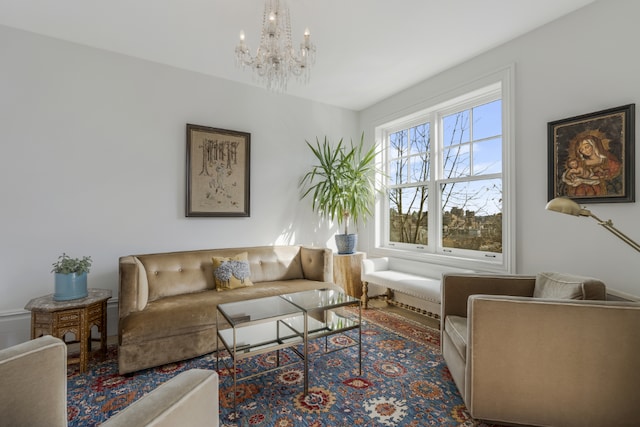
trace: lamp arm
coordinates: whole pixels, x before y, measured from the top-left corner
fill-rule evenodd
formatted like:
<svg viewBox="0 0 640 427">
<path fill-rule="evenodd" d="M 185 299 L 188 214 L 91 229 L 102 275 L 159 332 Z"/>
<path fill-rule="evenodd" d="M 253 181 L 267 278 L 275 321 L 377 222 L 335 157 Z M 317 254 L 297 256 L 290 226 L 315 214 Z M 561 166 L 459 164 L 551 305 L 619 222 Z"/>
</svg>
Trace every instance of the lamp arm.
<svg viewBox="0 0 640 427">
<path fill-rule="evenodd" d="M 605 221 L 602 220 L 595 215 L 589 212 L 589 216 L 595 219 L 599 224 L 622 240 L 629 245 L 635 249 L 635 250 L 640 252 L 640 245 L 616 228 L 614 227 L 613 223 L 610 219 Z"/>
</svg>

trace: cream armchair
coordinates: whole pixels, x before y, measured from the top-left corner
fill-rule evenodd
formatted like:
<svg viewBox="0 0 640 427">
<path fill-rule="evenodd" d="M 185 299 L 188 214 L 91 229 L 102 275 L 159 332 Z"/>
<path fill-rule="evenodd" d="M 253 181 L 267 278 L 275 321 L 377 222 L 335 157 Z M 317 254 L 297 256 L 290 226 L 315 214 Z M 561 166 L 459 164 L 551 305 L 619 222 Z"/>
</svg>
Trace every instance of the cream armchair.
<svg viewBox="0 0 640 427">
<path fill-rule="evenodd" d="M 637 409 L 640 404 L 640 395 L 637 390 L 640 385 L 640 303 L 596 301 L 606 299 L 605 285 L 597 280 L 565 275 L 551 274 L 551 279 L 543 273 L 537 276 L 515 276 L 464 274 L 444 274 L 442 293 L 441 347 L 443 356 L 472 418 L 502 423 L 542 426 L 625 426 L 638 425 Z M 558 299 L 562 297 L 584 298 L 593 300 Z M 555 298 L 539 298 L 550 294 Z"/>
<path fill-rule="evenodd" d="M 67 426 L 67 378 L 66 361 L 67 349 L 62 340 L 49 336 L 44 336 L 0 351 L 0 425 L 20 427 L 45 427 Z M 218 399 L 218 377 L 216 371 L 193 369 L 180 374 L 160 386 L 102 424 L 106 427 L 123 426 L 219 426 Z"/>
</svg>

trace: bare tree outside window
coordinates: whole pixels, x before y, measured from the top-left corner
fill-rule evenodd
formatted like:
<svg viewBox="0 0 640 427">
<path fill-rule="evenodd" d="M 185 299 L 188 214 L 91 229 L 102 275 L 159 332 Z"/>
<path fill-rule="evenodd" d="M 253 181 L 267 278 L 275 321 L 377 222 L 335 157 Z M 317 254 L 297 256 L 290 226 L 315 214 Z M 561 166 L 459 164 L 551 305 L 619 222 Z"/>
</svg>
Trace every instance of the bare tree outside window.
<svg viewBox="0 0 640 427">
<path fill-rule="evenodd" d="M 397 132 L 391 135 L 389 140 L 391 161 L 389 194 L 390 210 L 390 241 L 427 244 L 427 218 L 428 184 L 431 164 L 429 160 L 430 146 L 430 126 L 428 122 L 408 129 Z"/>
</svg>

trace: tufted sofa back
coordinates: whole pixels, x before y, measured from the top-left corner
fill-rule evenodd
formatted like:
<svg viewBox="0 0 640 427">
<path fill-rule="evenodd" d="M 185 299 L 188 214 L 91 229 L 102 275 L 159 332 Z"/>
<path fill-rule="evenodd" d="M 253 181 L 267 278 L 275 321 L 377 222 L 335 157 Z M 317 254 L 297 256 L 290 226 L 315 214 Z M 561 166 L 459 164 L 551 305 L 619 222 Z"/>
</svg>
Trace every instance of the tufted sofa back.
<svg viewBox="0 0 640 427">
<path fill-rule="evenodd" d="M 133 303 L 125 312 L 142 310 L 148 302 L 165 297 L 201 291 L 214 288 L 212 257 L 231 257 L 247 251 L 251 274 L 250 278 L 253 283 L 297 279 L 306 279 L 333 282 L 331 250 L 321 248 L 313 248 L 291 245 L 289 246 L 264 246 L 186 251 L 127 256 L 120 259 L 121 298 Z"/>
</svg>

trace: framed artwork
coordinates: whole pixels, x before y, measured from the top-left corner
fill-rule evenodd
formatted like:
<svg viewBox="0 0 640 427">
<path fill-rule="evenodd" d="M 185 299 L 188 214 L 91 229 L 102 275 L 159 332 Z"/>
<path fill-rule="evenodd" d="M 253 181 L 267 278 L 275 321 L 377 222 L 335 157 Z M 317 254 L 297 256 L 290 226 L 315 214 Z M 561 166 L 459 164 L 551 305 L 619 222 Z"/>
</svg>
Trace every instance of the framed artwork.
<svg viewBox="0 0 640 427">
<path fill-rule="evenodd" d="M 250 217 L 250 133 L 241 132 L 196 125 L 187 124 L 186 188 L 186 217 Z"/>
<path fill-rule="evenodd" d="M 623 106 L 569 118 L 548 123 L 548 200 L 562 196 L 568 197 L 579 203 L 635 202 L 634 182 L 635 156 L 634 152 L 635 138 L 634 132 L 635 114 L 635 103 Z"/>
</svg>

